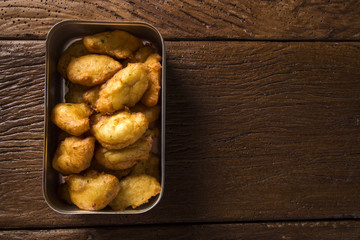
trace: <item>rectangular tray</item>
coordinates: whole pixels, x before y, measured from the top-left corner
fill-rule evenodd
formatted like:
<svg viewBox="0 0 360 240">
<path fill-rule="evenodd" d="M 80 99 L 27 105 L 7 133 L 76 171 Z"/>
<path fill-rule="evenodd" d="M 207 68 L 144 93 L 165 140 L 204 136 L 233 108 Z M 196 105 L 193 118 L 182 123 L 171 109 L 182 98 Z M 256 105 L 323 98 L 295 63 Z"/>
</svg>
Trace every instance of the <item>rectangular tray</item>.
<svg viewBox="0 0 360 240">
<path fill-rule="evenodd" d="M 166 76 L 166 58 L 163 38 L 157 29 L 150 25 L 145 23 L 135 22 L 102 22 L 71 20 L 67 20 L 55 24 L 48 33 L 46 41 L 46 72 L 45 95 L 45 121 L 44 144 L 43 171 L 43 180 L 42 184 L 43 194 L 46 201 L 50 208 L 57 212 L 65 214 L 135 214 L 147 212 L 159 202 L 163 194 L 165 175 L 165 130 Z M 149 41 L 154 45 L 157 51 L 162 57 L 162 72 L 161 97 L 159 102 L 161 107 L 161 119 L 159 149 L 161 156 L 161 183 L 162 189 L 160 194 L 153 198 L 147 203 L 133 210 L 115 211 L 108 207 L 102 210 L 96 211 L 79 210 L 76 206 L 71 206 L 62 201 L 57 194 L 57 189 L 61 179 L 59 174 L 52 168 L 51 162 L 57 146 L 57 137 L 59 133 L 58 129 L 51 121 L 50 117 L 52 108 L 58 103 L 64 102 L 65 88 L 65 81 L 57 71 L 57 63 L 61 54 L 72 42 L 85 36 L 112 30 L 124 30 L 144 40 Z"/>
</svg>

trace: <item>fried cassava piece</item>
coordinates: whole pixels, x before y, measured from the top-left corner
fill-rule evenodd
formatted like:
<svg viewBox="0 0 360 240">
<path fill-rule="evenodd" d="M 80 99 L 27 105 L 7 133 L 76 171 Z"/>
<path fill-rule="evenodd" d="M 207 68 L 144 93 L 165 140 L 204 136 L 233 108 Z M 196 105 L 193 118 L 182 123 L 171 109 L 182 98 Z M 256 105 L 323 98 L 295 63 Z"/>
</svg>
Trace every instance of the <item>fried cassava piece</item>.
<svg viewBox="0 0 360 240">
<path fill-rule="evenodd" d="M 128 146 L 134 143 L 144 134 L 148 127 L 148 122 L 144 114 L 140 113 L 132 113 L 125 111 L 123 111 L 118 113 L 111 116 L 98 116 L 98 115 L 93 118 L 94 123 L 91 127 L 91 133 L 95 136 L 98 141 L 104 148 L 111 149 L 120 149 Z"/>
<path fill-rule="evenodd" d="M 127 32 L 119 30 L 108 32 L 104 32 L 84 37 L 83 42 L 88 51 L 102 54 L 106 54 L 119 59 L 124 59 L 132 56 L 134 53 L 136 51 L 143 46 L 142 41 L 138 38 Z"/>
<path fill-rule="evenodd" d="M 69 193 L 71 201 L 78 207 L 85 210 L 100 210 L 106 207 L 117 195 L 120 189 L 120 185 L 118 179 L 114 176 L 109 174 L 103 173 L 98 172 L 93 170 L 89 170 L 83 175 L 72 175 L 68 176 L 65 180 L 69 187 Z"/>
<path fill-rule="evenodd" d="M 114 75 L 118 71 L 122 68 L 122 65 L 117 61 L 110 57 L 105 55 L 90 54 L 88 55 L 82 56 L 78 58 L 73 58 L 69 64 L 67 68 L 67 76 L 69 80 L 73 83 L 80 84 L 86 86 L 94 86 L 103 83 Z"/>
<path fill-rule="evenodd" d="M 130 107 L 134 106 L 142 97 L 145 92 L 148 88 L 148 71 L 146 66 L 142 63 L 132 63 L 125 68 L 121 70 L 117 73 L 103 85 L 102 85 L 98 94 L 98 98 L 95 105 L 96 110 L 102 113 L 112 113 L 118 110 L 122 110 L 125 106 Z"/>
<path fill-rule="evenodd" d="M 146 174 L 155 177 L 159 182 L 160 180 L 160 158 L 154 154 L 152 153 L 150 153 L 149 158 L 141 161 L 133 167 L 132 171 L 131 171 L 130 175 L 137 175 Z"/>
<path fill-rule="evenodd" d="M 67 78 L 67 68 L 70 62 L 73 58 L 75 58 L 89 54 L 91 54 L 90 53 L 83 44 L 83 42 L 82 40 L 78 40 L 70 45 L 62 54 L 58 62 L 57 69 L 60 74 L 65 78 Z"/>
<path fill-rule="evenodd" d="M 95 137 L 88 137 L 83 139 L 76 137 L 66 137 L 59 145 L 55 153 L 52 163 L 53 168 L 64 175 L 74 174 L 75 173 L 79 173 L 89 167 L 94 154 L 95 142 Z"/>
<path fill-rule="evenodd" d="M 52 122 L 56 124 L 59 128 L 74 136 L 79 136 L 81 135 L 90 129 L 90 125 L 89 118 L 92 113 L 92 109 L 88 105 L 84 103 L 58 103 L 52 110 L 51 118 Z"/>
<path fill-rule="evenodd" d="M 92 161 L 89 169 L 99 171 L 97 172 L 102 172 L 116 176 L 119 180 L 127 176 L 131 173 L 132 169 L 133 168 L 130 168 L 122 170 L 113 170 L 106 168 L 101 165 L 96 161 Z"/>
<path fill-rule="evenodd" d="M 127 169 L 132 167 L 141 161 L 149 158 L 149 154 L 151 150 L 153 141 L 151 136 L 143 136 L 133 144 L 127 147 L 117 150 L 110 150 L 100 146 L 96 150 L 95 155 L 95 159 L 99 164 L 108 169 L 115 170 L 122 170 Z"/>
<path fill-rule="evenodd" d="M 145 105 L 149 107 L 155 106 L 157 104 L 159 97 L 159 93 L 161 88 L 160 84 L 161 80 L 161 71 L 162 67 L 159 61 L 161 61 L 161 56 L 158 54 L 151 54 L 147 59 L 144 64 L 146 65 L 149 71 L 148 79 L 149 81 L 149 85 L 147 90 L 144 94 L 141 100 L 141 102 Z"/>
<path fill-rule="evenodd" d="M 153 53 L 154 53 L 154 49 L 149 45 L 147 45 L 141 48 L 136 52 L 132 58 L 127 59 L 122 62 L 122 64 L 125 68 L 129 63 L 135 63 L 139 62 L 144 63 L 149 56 Z"/>
<path fill-rule="evenodd" d="M 137 103 L 134 107 L 130 108 L 130 111 L 133 112 L 139 112 L 143 113 L 146 117 L 149 123 L 149 125 L 152 125 L 159 117 L 159 116 L 161 109 L 159 105 L 156 105 L 152 107 L 147 107 L 140 103 Z"/>
<path fill-rule="evenodd" d="M 138 175 L 129 176 L 121 180 L 120 181 L 120 190 L 115 199 L 109 203 L 110 207 L 114 210 L 124 210 L 130 206 L 133 208 L 135 208 L 143 204 L 148 202 L 151 197 L 155 196 L 161 192 L 161 187 L 158 181 L 154 177 L 144 174 Z"/>
</svg>

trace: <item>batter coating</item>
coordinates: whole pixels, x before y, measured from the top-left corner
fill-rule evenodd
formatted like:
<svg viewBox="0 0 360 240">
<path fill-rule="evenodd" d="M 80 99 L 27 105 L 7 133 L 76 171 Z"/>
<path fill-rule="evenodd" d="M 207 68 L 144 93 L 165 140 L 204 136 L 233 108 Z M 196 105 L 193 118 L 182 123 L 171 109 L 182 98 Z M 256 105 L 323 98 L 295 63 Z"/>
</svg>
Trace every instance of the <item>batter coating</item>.
<svg viewBox="0 0 360 240">
<path fill-rule="evenodd" d="M 122 109 L 126 106 L 131 107 L 135 105 L 141 98 L 148 87 L 148 71 L 146 65 L 139 63 L 134 63 L 127 66 L 127 67 L 121 70 L 117 73 L 109 80 L 103 85 L 102 85 L 99 93 L 99 97 L 96 102 L 96 108 L 98 112 L 105 113 L 111 113 Z"/>
<path fill-rule="evenodd" d="M 94 87 L 90 89 L 83 93 L 82 98 L 85 102 L 89 104 L 92 108 L 96 110 L 96 101 L 97 101 L 99 97 L 99 93 L 101 85 Z"/>
<path fill-rule="evenodd" d="M 130 109 L 132 113 L 133 112 L 139 112 L 143 113 L 146 117 L 149 123 L 149 125 L 152 125 L 159 117 L 160 112 L 161 110 L 160 106 L 156 105 L 152 107 L 147 107 L 140 103 L 137 103 L 135 106 Z"/>
<path fill-rule="evenodd" d="M 79 136 L 81 135 L 90 129 L 89 117 L 92 113 L 91 108 L 87 104 L 83 103 L 59 103 L 53 108 L 51 116 L 51 120 L 60 128 L 70 134 L 75 136 Z"/>
<path fill-rule="evenodd" d="M 97 172 L 102 172 L 116 176 L 119 180 L 127 176 L 131 173 L 132 169 L 133 168 L 130 168 L 122 170 L 114 170 L 108 169 L 99 164 L 97 161 L 92 161 L 91 165 L 89 169 L 99 171 Z"/>
<path fill-rule="evenodd" d="M 109 149 L 119 149 L 124 148 L 136 142 L 145 132 L 148 127 L 148 122 L 144 114 L 140 113 L 132 113 L 125 111 L 123 111 L 118 113 L 111 116 L 106 116 L 96 115 L 92 118 L 92 122 L 94 123 L 91 127 L 91 132 L 96 138 L 103 147 Z"/>
<path fill-rule="evenodd" d="M 124 59 L 132 56 L 134 52 L 143 46 L 142 41 L 138 38 L 127 32 L 119 30 L 108 32 L 104 32 L 84 37 L 83 42 L 86 48 L 91 52 L 110 55 L 119 59 Z"/>
<path fill-rule="evenodd" d="M 83 44 L 82 40 L 78 40 L 70 45 L 62 54 L 58 62 L 57 69 L 60 74 L 65 78 L 67 78 L 67 68 L 70 62 L 73 58 L 75 58 L 89 54 L 91 54 L 90 53 Z"/>
<path fill-rule="evenodd" d="M 133 208 L 135 208 L 143 204 L 148 202 L 151 197 L 155 196 L 161 192 L 161 187 L 158 181 L 154 177 L 147 175 L 143 174 L 141 175 L 137 175 L 129 176 L 121 180 L 120 181 L 120 190 L 118 194 L 114 200 L 109 203 L 110 207 L 114 210 L 124 210 L 130 206 Z"/>
<path fill-rule="evenodd" d="M 154 154 L 152 153 L 150 153 L 149 158 L 145 160 L 143 160 L 137 164 L 135 166 L 132 170 L 131 175 L 137 175 L 146 174 L 155 177 L 159 182 L 160 180 L 160 158 Z"/>
<path fill-rule="evenodd" d="M 105 55 L 90 54 L 88 55 L 82 56 L 78 58 L 73 58 L 69 64 L 67 70 L 67 77 L 71 82 L 87 86 L 94 86 L 103 83 L 114 75 L 118 71 L 122 68 L 122 65 L 117 61 L 110 57 Z"/>
<path fill-rule="evenodd" d="M 117 195 L 120 189 L 120 185 L 118 180 L 115 176 L 108 174 L 103 173 L 99 173 L 93 170 L 89 170 L 84 176 L 80 175 L 72 175 L 64 179 L 69 186 L 69 192 L 71 200 L 75 205 L 81 209 L 88 210 L 100 210 L 106 207 Z"/>
<path fill-rule="evenodd" d="M 147 106 L 151 107 L 156 105 L 158 101 L 159 97 L 159 92 L 161 88 L 160 83 L 161 85 L 161 71 L 162 67 L 159 61 L 161 61 L 161 57 L 160 55 L 155 53 L 156 54 L 151 54 L 147 59 L 144 64 L 148 67 L 149 71 L 149 85 L 147 90 L 144 94 L 141 100 L 142 103 Z"/>
<path fill-rule="evenodd" d="M 127 147 L 123 148 L 119 150 L 109 150 L 102 147 L 98 147 L 95 152 L 95 159 L 99 164 L 108 169 L 117 170 L 122 170 L 127 169 L 132 167 L 142 160 L 145 160 L 149 158 L 149 154 L 151 150 L 153 141 L 151 136 L 146 136 L 148 137 L 143 136 L 137 141 L 133 144 Z"/>
<path fill-rule="evenodd" d="M 63 141 L 61 142 L 56 151 L 52 163 L 54 169 L 64 175 L 67 175 L 75 173 L 79 173 L 84 170 L 90 167 L 91 161 L 94 153 L 95 143 L 95 137 L 88 137 L 83 139 L 76 137 L 68 137 Z"/>
<path fill-rule="evenodd" d="M 135 63 L 137 62 L 144 63 L 149 56 L 153 53 L 154 53 L 154 49 L 149 45 L 147 45 L 141 48 L 135 53 L 134 57 L 130 59 L 126 59 L 126 60 L 122 62 L 123 66 L 127 66 L 130 63 Z"/>
</svg>

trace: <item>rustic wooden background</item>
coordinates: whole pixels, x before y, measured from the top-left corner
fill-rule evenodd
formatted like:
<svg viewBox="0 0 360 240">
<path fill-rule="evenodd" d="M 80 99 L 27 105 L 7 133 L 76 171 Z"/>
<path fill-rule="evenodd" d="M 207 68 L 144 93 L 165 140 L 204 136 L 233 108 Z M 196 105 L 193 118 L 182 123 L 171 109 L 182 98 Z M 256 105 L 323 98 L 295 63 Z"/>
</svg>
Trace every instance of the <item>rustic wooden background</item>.
<svg viewBox="0 0 360 240">
<path fill-rule="evenodd" d="M 0 239 L 75 239 L 106 239 L 120 237 L 125 239 L 360 239 L 360 1 L 292 1 L 288 0 L 268 1 L 208 1 L 184 0 L 152 1 L 144 0 L 122 1 L 99 1 L 1 0 L 0 5 L 0 234 Z M 51 210 L 44 201 L 41 188 L 42 173 L 44 102 L 45 37 L 52 24 L 65 19 L 120 21 L 143 21 L 154 25 L 164 35 L 167 55 L 166 181 L 164 197 L 158 205 L 148 213 L 131 216 L 103 216 L 61 215 Z"/>
</svg>

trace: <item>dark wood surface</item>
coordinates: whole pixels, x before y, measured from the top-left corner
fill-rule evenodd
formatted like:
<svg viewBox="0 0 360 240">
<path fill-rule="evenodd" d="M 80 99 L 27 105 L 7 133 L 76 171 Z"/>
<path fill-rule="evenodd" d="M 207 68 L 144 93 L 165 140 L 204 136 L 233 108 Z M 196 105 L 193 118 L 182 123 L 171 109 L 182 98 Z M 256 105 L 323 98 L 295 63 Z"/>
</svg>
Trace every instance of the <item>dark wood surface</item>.
<svg viewBox="0 0 360 240">
<path fill-rule="evenodd" d="M 266 239 L 317 240 L 321 239 L 326 240 L 337 240 L 342 239 L 351 240 L 355 240 L 359 239 L 360 233 L 360 223 L 357 221 L 348 221 L 330 222 L 327 221 L 323 222 L 302 222 L 280 223 L 267 223 L 223 224 L 190 224 L 133 226 L 117 227 L 95 228 L 67 229 L 31 230 L 18 230 L 0 231 L 0 238 L 5 238 L 11 240 L 25 239 L 29 240 L 46 239 L 55 239 L 59 240 L 72 239 L 86 240 L 97 239 L 110 239 L 141 240 L 146 239 L 153 240 L 163 239 L 186 240 L 192 239 L 201 240 L 215 240 L 220 239 L 224 240 L 243 239 L 251 240 L 262 239 Z"/>
<path fill-rule="evenodd" d="M 54 237 L 65 240 L 70 233 L 80 239 L 100 239 L 123 234 L 130 239 L 156 238 L 198 239 L 358 239 L 360 210 L 360 49 L 359 34 L 360 24 L 359 3 L 354 1 L 240 1 L 236 4 L 231 1 L 204 1 L 166 1 L 162 4 L 154 1 L 97 1 L 66 1 L 0 1 L 0 144 L 0 239 L 44 239 Z M 44 102 L 45 36 L 51 25 L 63 19 L 92 19 L 95 15 L 97 20 L 138 20 L 150 22 L 161 31 L 166 39 L 167 67 L 166 182 L 164 196 L 159 205 L 149 212 L 141 215 L 102 216 L 62 215 L 54 212 L 46 205 L 41 191 L 43 142 Z M 79 6 L 89 9 L 86 13 L 77 10 Z M 138 233 L 131 238 L 130 232 Z"/>
<path fill-rule="evenodd" d="M 14 1 L 0 1 L 0 31 L 2 37 L 17 38 L 44 38 L 52 25 L 61 20 L 66 19 L 98 20 L 105 21 L 142 21 L 155 25 L 166 38 L 187 39 L 285 39 L 310 40 L 314 39 L 333 40 L 360 40 L 360 2 L 356 0 L 341 1 L 316 0 L 306 1 L 282 0 L 262 1 L 244 0 L 240 1 L 226 0 L 217 1 L 209 0 L 204 1 L 190 0 L 175 0 L 159 1 L 133 0 L 119 1 L 115 0 L 103 1 L 80 0 L 70 1 L 46 0 L 18 0 Z"/>
<path fill-rule="evenodd" d="M 1 196 L 4 217 L 0 221 L 1 227 L 33 227 L 58 226 L 67 227 L 76 224 L 83 226 L 117 224 L 198 222 L 248 221 L 257 220 L 340 218 L 359 217 L 360 172 L 359 157 L 360 135 L 359 120 L 360 96 L 359 43 L 243 42 L 165 42 L 168 50 L 167 67 L 167 117 L 166 184 L 164 197 L 159 205 L 147 214 L 132 216 L 75 216 L 59 215 L 47 207 L 41 194 L 42 146 L 43 140 L 44 41 L 1 41 L 1 48 L 7 50 L 7 57 L 2 58 L 1 71 L 6 73 L 1 86 L 10 90 L 1 92 L 2 119 L 1 149 L 1 187 L 6 194 Z M 35 215 L 38 220 L 32 222 Z"/>
</svg>

